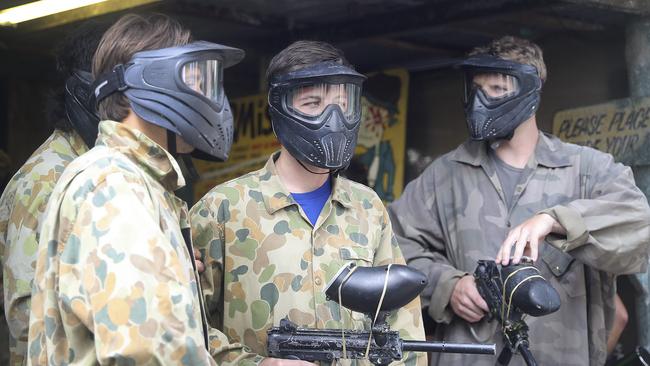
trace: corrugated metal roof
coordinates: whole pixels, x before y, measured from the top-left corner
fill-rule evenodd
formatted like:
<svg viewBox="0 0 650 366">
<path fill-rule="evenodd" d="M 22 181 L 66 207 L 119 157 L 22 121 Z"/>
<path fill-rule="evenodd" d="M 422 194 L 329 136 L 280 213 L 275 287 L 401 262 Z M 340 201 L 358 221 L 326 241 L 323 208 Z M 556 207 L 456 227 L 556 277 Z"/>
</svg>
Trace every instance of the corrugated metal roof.
<svg viewBox="0 0 650 366">
<path fill-rule="evenodd" d="M 510 34 L 536 39 L 569 32 L 589 32 L 624 28 L 625 23 L 635 18 L 634 9 L 650 2 L 650 0 L 626 0 L 623 8 L 619 0 L 344 0 L 167 0 L 148 9 L 167 13 L 177 17 L 191 28 L 196 38 L 210 40 L 244 48 L 247 52 L 247 59 L 228 75 L 248 85 L 255 85 L 259 72 L 271 56 L 293 40 L 306 38 L 329 41 L 342 48 L 351 60 L 364 72 L 389 66 L 403 66 L 419 68 L 447 65 L 448 60 L 461 55 L 467 50 L 501 35 Z M 53 44 L 71 28 L 75 24 L 34 32 L 0 29 L 0 54 L 4 44 L 6 56 L 12 53 L 49 53 Z M 108 20 L 116 19 L 121 13 L 104 16 Z M 9 0 L 14 4 L 27 1 Z"/>
</svg>

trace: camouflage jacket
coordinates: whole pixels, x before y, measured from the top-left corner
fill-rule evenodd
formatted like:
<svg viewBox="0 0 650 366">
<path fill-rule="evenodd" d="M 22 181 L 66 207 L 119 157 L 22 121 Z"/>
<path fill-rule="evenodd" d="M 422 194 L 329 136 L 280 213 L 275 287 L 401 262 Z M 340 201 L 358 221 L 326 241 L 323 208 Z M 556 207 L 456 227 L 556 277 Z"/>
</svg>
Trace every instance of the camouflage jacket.
<svg viewBox="0 0 650 366">
<path fill-rule="evenodd" d="M 27 349 L 31 289 L 36 261 L 36 253 L 39 234 L 37 228 L 44 219 L 45 208 L 55 185 L 66 166 L 74 159 L 89 150 L 77 132 L 65 132 L 56 130 L 32 155 L 11 179 L 0 199 L 0 255 L 2 266 L 4 300 L 4 308 L 10 330 L 10 361 L 12 365 L 22 365 Z M 6 323 L 0 326 L 7 327 Z"/>
<path fill-rule="evenodd" d="M 382 202 L 371 189 L 341 177 L 334 178 L 331 197 L 325 204 L 314 226 L 281 182 L 274 163 L 274 154 L 264 168 L 215 187 L 190 210 L 194 242 L 203 252 L 207 269 L 202 278 L 210 282 L 203 284 L 213 326 L 221 328 L 231 341 L 244 343 L 255 354 L 266 355 L 267 330 L 285 317 L 302 327 L 362 329 L 368 326 L 363 314 L 342 311 L 344 319 L 341 323 L 339 307 L 335 302 L 325 300 L 324 288 L 341 267 L 352 261 L 361 266 L 373 266 L 405 262 L 395 240 L 387 213 Z M 392 315 L 389 321 L 392 329 L 400 331 L 402 337 L 410 339 L 424 339 L 419 300 L 415 300 Z M 412 353 L 405 355 L 406 364 L 426 365 L 426 355 Z M 230 354 L 221 359 L 225 364 L 238 354 Z"/>
<path fill-rule="evenodd" d="M 421 295 L 423 305 L 434 320 L 438 322 L 437 333 L 446 340 L 459 342 L 482 341 L 495 342 L 501 350 L 502 337 L 495 324 L 484 321 L 471 325 L 455 316 L 448 304 L 453 289 L 458 279 L 468 273 L 473 273 L 479 259 L 494 259 L 501 244 L 509 230 L 539 212 L 549 213 L 567 230 L 567 236 L 549 235 L 544 243 L 540 243 L 540 258 L 535 265 L 560 293 L 562 304 L 558 312 L 539 318 L 528 317 L 531 350 L 540 365 L 603 365 L 606 357 L 606 337 L 613 320 L 615 285 L 615 275 L 645 271 L 648 260 L 648 239 L 650 235 L 650 211 L 645 197 L 636 186 L 630 169 L 613 161 L 612 156 L 592 149 L 562 142 L 554 136 L 540 134 L 534 155 L 528 163 L 516 187 L 511 206 L 507 208 L 487 143 L 468 142 L 434 161 L 421 176 L 409 184 L 401 198 L 388 208 L 402 249 L 409 264 L 427 273 L 430 283 Z M 494 365 L 493 357 L 482 356 L 438 354 L 437 364 Z M 524 364 L 520 356 L 515 356 L 511 365 Z"/>
<path fill-rule="evenodd" d="M 41 228 L 32 296 L 28 351 L 28 364 L 38 365 L 97 364 L 124 364 L 151 365 L 156 364 L 191 365 L 216 364 L 206 349 L 203 328 L 207 323 L 202 315 L 200 290 L 197 284 L 192 255 L 184 240 L 183 228 L 189 228 L 187 207 L 172 191 L 185 184 L 177 163 L 166 151 L 142 133 L 112 121 L 102 121 L 96 147 L 69 164 L 55 187 L 46 210 L 46 218 Z M 210 337 L 210 349 L 227 339 Z"/>
</svg>

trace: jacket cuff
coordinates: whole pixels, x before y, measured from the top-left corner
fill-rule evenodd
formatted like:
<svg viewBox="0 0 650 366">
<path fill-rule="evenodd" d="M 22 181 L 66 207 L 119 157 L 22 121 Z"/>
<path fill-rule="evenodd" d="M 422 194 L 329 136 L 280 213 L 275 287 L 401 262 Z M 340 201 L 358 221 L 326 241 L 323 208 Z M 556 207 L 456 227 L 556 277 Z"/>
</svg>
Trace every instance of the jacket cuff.
<svg viewBox="0 0 650 366">
<path fill-rule="evenodd" d="M 435 322 L 449 324 L 454 314 L 452 310 L 448 307 L 451 295 L 458 280 L 469 273 L 454 269 L 449 269 L 441 274 L 439 278 L 435 289 L 429 302 L 428 313 Z"/>
<path fill-rule="evenodd" d="M 258 365 L 267 358 L 264 357 L 259 355 L 258 355 L 254 357 L 254 358 L 246 360 L 248 366 L 249 365 Z M 242 363 L 237 364 L 240 365 L 242 365 Z"/>
<path fill-rule="evenodd" d="M 585 223 L 580 213 L 571 207 L 558 205 L 548 209 L 540 211 L 538 214 L 547 214 L 554 218 L 566 231 L 566 235 L 561 235 L 552 233 L 546 237 L 546 241 L 555 247 L 565 252 L 568 252 L 581 246 L 586 244 L 589 234 Z"/>
</svg>

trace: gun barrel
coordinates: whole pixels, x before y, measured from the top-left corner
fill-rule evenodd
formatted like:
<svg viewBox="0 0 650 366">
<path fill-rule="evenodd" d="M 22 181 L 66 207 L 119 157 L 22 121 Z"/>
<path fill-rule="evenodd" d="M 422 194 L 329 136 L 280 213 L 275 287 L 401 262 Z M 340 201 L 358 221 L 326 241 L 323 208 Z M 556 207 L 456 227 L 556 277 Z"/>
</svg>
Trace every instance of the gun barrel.
<svg viewBox="0 0 650 366">
<path fill-rule="evenodd" d="M 431 352 L 450 353 L 481 354 L 496 355 L 496 344 L 467 344 L 457 343 L 435 342 L 423 341 L 403 340 L 402 345 L 402 350 L 405 351 Z"/>
</svg>

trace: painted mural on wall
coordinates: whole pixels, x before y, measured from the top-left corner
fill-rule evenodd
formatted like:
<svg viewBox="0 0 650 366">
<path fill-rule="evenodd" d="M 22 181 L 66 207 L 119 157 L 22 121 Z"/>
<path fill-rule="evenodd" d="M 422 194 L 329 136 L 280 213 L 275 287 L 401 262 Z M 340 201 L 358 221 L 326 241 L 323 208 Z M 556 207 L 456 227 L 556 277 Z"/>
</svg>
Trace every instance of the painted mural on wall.
<svg viewBox="0 0 650 366">
<path fill-rule="evenodd" d="M 373 188 L 384 201 L 391 201 L 399 197 L 403 188 L 405 148 L 408 87 L 408 71 L 401 69 L 396 69 L 370 74 L 364 85 L 362 100 L 362 120 L 356 152 L 349 169 L 344 174 L 351 179 L 361 182 Z M 228 162 L 212 163 L 194 160 L 200 177 L 194 186 L 194 194 L 196 201 L 215 185 L 222 183 L 262 167 L 270 155 L 281 147 L 272 130 L 268 114 L 266 93 L 234 99 L 230 102 L 235 120 L 235 130 L 234 141 Z"/>
<path fill-rule="evenodd" d="M 613 155 L 616 159 L 630 165 L 650 164 L 650 98 L 645 98 L 626 98 L 596 105 L 560 111 L 555 114 L 553 122 L 553 133 L 564 141 L 590 146 Z"/>
</svg>

